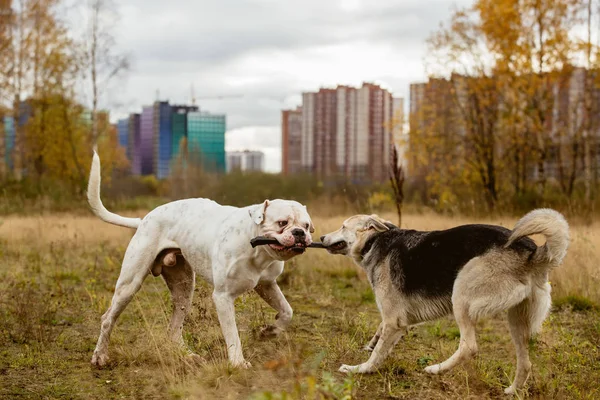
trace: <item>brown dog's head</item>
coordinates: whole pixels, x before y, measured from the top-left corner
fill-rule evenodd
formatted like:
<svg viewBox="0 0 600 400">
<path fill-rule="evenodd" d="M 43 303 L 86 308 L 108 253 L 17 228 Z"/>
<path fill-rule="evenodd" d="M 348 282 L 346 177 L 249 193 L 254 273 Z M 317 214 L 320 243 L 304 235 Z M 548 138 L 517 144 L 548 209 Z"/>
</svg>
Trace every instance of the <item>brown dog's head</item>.
<svg viewBox="0 0 600 400">
<path fill-rule="evenodd" d="M 359 254 L 367 241 L 373 234 L 388 231 L 392 225 L 388 222 L 376 215 L 356 215 L 345 220 L 340 229 L 322 236 L 321 240 L 329 252 L 333 254 L 337 254 L 346 255 L 352 257 Z"/>
</svg>

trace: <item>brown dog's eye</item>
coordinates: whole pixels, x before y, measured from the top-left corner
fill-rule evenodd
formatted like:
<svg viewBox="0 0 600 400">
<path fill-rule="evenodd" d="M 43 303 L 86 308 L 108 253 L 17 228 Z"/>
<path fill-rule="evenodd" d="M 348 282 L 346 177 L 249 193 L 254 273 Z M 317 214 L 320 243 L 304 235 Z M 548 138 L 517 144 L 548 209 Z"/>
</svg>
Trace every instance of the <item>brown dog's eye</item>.
<svg viewBox="0 0 600 400">
<path fill-rule="evenodd" d="M 284 227 L 289 223 L 286 221 L 279 221 L 278 223 L 279 227 Z"/>
</svg>

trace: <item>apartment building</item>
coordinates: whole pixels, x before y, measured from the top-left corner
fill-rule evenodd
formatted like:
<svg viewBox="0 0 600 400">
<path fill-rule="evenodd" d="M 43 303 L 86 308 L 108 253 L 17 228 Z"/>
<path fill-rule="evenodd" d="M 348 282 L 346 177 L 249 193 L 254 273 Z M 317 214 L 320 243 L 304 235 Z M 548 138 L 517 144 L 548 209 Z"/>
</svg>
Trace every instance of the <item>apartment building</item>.
<svg viewBox="0 0 600 400">
<path fill-rule="evenodd" d="M 189 154 L 196 162 L 201 163 L 205 171 L 216 172 L 225 172 L 225 158 L 224 139 L 226 127 L 226 115 L 214 115 L 207 112 L 200 112 L 198 107 L 193 105 L 173 105 L 168 102 L 157 101 L 150 106 L 143 107 L 141 114 L 130 114 L 129 117 L 118 121 L 116 125 L 119 133 L 119 143 L 126 148 L 126 153 L 131 163 L 131 172 L 135 175 L 145 175 L 154 174 L 160 179 L 170 177 L 172 162 L 184 152 L 186 158 Z M 182 149 L 182 144 L 188 145 Z"/>
<path fill-rule="evenodd" d="M 206 172 L 223 173 L 226 169 L 225 142 L 226 120 L 226 115 L 222 114 L 213 114 L 201 111 L 194 111 L 187 114 L 187 139 L 188 146 L 187 151 L 192 160 L 200 163 Z"/>
<path fill-rule="evenodd" d="M 238 171 L 254 171 L 259 172 L 264 170 L 264 153 L 260 151 L 255 151 L 245 150 L 243 151 L 239 151 L 227 152 L 227 172 Z"/>
<path fill-rule="evenodd" d="M 592 165 L 600 166 L 600 89 L 592 86 L 589 128 L 585 127 L 585 103 L 586 79 L 592 74 L 591 82 L 595 81 L 598 73 L 581 68 L 567 68 L 540 81 L 545 89 L 547 109 L 539 109 L 543 116 L 527 114 L 522 110 L 522 118 L 532 124 L 543 122 L 544 135 L 547 139 L 543 164 L 529 160 L 529 154 L 520 155 L 519 163 L 520 173 L 534 181 L 542 176 L 539 168 L 543 166 L 544 179 L 560 179 L 560 175 L 575 169 L 577 175 L 584 167 L 584 159 L 582 147 L 583 134 L 589 135 L 588 141 L 591 145 Z M 411 148 L 410 170 L 424 178 L 436 164 L 437 159 L 443 159 L 445 154 L 452 152 L 457 163 L 464 162 L 466 156 L 477 149 L 464 145 L 463 137 L 467 134 L 467 125 L 464 110 L 468 108 L 470 90 L 485 90 L 485 83 L 478 83 L 476 78 L 454 74 L 448 79 L 429 79 L 428 82 L 410 84 L 410 133 L 409 140 Z M 514 124 L 506 124 L 498 114 L 495 132 L 510 137 L 515 134 L 507 131 L 516 129 Z M 435 136 L 438 148 L 437 153 L 427 149 L 427 137 Z M 506 106 L 503 102 L 503 96 L 498 96 L 495 107 L 500 115 Z M 494 145 L 500 157 L 508 144 L 503 140 Z M 517 95 L 524 105 L 531 101 L 525 93 L 511 93 L 512 97 Z M 532 136 L 528 141 L 529 149 L 536 149 L 537 143 Z M 520 126 L 520 134 L 536 134 Z M 600 177 L 600 167 L 592 173 Z M 579 157 L 574 156 L 574 152 L 579 152 Z"/>
<path fill-rule="evenodd" d="M 140 128 L 141 114 L 137 113 L 131 113 L 127 119 L 128 123 L 128 139 L 126 151 L 126 154 L 131 164 L 131 172 L 135 175 L 141 175 L 141 143 Z"/>
<path fill-rule="evenodd" d="M 361 87 L 339 86 L 334 89 L 323 88 L 316 92 L 302 93 L 303 105 L 295 110 L 283 110 L 282 115 L 282 170 L 286 173 L 294 173 L 298 170 L 310 173 L 321 179 L 345 178 L 356 183 L 379 182 L 387 180 L 394 136 L 396 123 L 395 114 L 402 113 L 403 101 L 393 98 L 390 92 L 375 84 L 365 83 Z M 290 157 L 292 144 L 301 151 L 295 157 Z M 295 121 L 294 129 L 298 136 L 291 135 L 290 120 Z M 295 166 L 298 159 L 300 167 Z"/>
<path fill-rule="evenodd" d="M 282 110 L 282 173 L 285 175 L 298 173 L 302 171 L 302 144 L 303 126 L 302 122 L 303 120 L 302 107 L 298 107 L 294 110 Z"/>
</svg>

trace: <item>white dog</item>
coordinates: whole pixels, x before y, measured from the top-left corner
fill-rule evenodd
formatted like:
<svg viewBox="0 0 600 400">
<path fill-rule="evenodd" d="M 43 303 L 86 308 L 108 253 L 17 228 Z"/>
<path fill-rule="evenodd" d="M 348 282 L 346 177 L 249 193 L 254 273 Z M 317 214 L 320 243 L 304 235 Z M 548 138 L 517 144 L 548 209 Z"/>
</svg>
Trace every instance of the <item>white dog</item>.
<svg viewBox="0 0 600 400">
<path fill-rule="evenodd" d="M 127 248 L 110 307 L 102 317 L 101 330 L 91 363 L 102 367 L 108 360 L 108 346 L 110 334 L 118 317 L 139 289 L 148 274 L 162 275 L 171 292 L 173 301 L 173 313 L 169 331 L 172 339 L 183 345 L 182 331 L 183 321 L 191 305 L 196 273 L 214 285 L 213 299 L 227 347 L 229 360 L 233 366 L 247 367 L 251 365 L 244 359 L 235 319 L 234 301 L 241 294 L 253 289 L 272 307 L 278 312 L 273 326 L 265 328 L 264 333 L 276 335 L 288 326 L 292 317 L 292 310 L 275 280 L 282 273 L 285 261 L 302 252 L 312 241 L 311 234 L 314 229 L 306 207 L 295 201 L 275 200 L 242 208 L 220 205 L 213 201 L 199 198 L 176 201 L 158 207 L 142 218 L 126 218 L 110 212 L 103 205 L 100 198 L 100 159 L 94 152 L 88 187 L 88 201 L 94 213 L 104 221 L 117 225 L 137 229 Z M 281 245 L 251 247 L 250 241 L 255 235 L 276 238 Z"/>
</svg>

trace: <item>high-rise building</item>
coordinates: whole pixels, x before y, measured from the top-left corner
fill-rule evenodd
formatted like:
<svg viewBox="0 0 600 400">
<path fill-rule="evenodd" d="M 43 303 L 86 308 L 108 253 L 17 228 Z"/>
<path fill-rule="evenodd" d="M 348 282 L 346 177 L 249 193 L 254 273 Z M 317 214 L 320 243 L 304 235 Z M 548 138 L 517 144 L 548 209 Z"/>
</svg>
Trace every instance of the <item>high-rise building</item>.
<svg viewBox="0 0 600 400">
<path fill-rule="evenodd" d="M 239 151 L 227 152 L 227 171 L 229 172 L 238 170 L 239 171 L 263 171 L 264 165 L 264 153 L 260 151 L 254 151 L 247 150 L 243 151 Z"/>
<path fill-rule="evenodd" d="M 188 134 L 187 129 L 187 117 L 189 112 L 199 111 L 198 106 L 172 105 L 172 145 L 171 160 L 176 159 L 180 155 L 182 142 L 184 138 L 186 138 Z"/>
<path fill-rule="evenodd" d="M 158 101 L 153 104 L 154 109 L 153 114 L 154 119 L 153 128 L 153 171 L 158 179 L 163 179 L 169 176 L 172 151 L 172 112 L 171 105 L 165 101 Z"/>
<path fill-rule="evenodd" d="M 316 93 L 303 93 L 302 96 L 303 100 L 302 107 L 302 124 L 301 147 L 301 168 L 302 172 L 313 172 L 314 168 L 314 153 L 315 119 L 316 97 Z"/>
<path fill-rule="evenodd" d="M 183 140 L 188 134 L 188 124 L 187 113 L 199 111 L 197 106 L 173 105 L 163 101 L 157 101 L 152 106 L 144 107 L 141 114 L 130 114 L 128 118 L 118 121 L 117 126 L 119 134 L 119 142 L 122 146 L 125 142 L 127 156 L 131 163 L 131 170 L 134 175 L 143 175 L 154 174 L 160 179 L 166 178 L 170 175 L 172 162 L 180 153 L 180 146 Z"/>
<path fill-rule="evenodd" d="M 449 80 L 443 79 L 431 79 L 425 83 L 414 83 L 410 85 L 409 139 L 411 151 L 411 155 L 408 161 L 408 168 L 412 177 L 416 179 L 422 179 L 438 166 L 438 160 L 442 159 L 446 151 L 456 152 L 459 150 L 452 139 L 464 134 L 464 125 L 460 116 L 460 112 L 455 98 L 462 100 L 464 96 L 464 85 L 456 76 Z M 428 138 L 434 136 L 441 138 L 444 143 L 444 152 L 438 154 L 427 148 Z M 456 162 L 460 162 L 461 158 L 457 155 Z"/>
<path fill-rule="evenodd" d="M 196 160 L 201 163 L 204 169 L 209 172 L 225 172 L 226 163 L 225 158 L 225 144 L 226 116 L 219 114 L 211 114 L 207 112 L 194 111 L 187 114 L 188 153 L 192 160 Z"/>
<path fill-rule="evenodd" d="M 264 153 L 260 151 L 245 151 L 245 170 L 250 171 L 264 171 Z"/>
<path fill-rule="evenodd" d="M 315 106 L 314 131 L 313 142 L 313 174 L 319 177 L 331 177 L 337 175 L 337 169 L 335 164 L 336 134 L 336 127 L 337 95 L 335 89 L 321 89 L 316 93 Z"/>
<path fill-rule="evenodd" d="M 343 177 L 357 183 L 381 182 L 387 179 L 394 135 L 397 124 L 395 114 L 403 105 L 402 101 L 393 98 L 391 93 L 377 85 L 366 83 L 360 88 L 339 85 L 336 89 L 321 89 L 315 93 L 303 93 L 303 106 L 295 111 L 284 111 L 282 121 L 282 155 L 284 173 L 299 172 L 291 169 L 293 157 L 290 157 L 292 144 L 300 149 L 299 162 L 299 170 L 309 172 L 320 178 L 329 179 L 339 177 Z M 301 122 L 300 134 L 295 137 L 291 135 L 290 122 L 292 116 Z"/>
<path fill-rule="evenodd" d="M 201 158 L 205 170 L 213 172 L 224 172 L 226 164 L 224 142 L 226 115 L 215 115 L 205 112 L 200 112 L 196 105 L 172 105 L 166 101 L 156 101 L 152 105 L 143 107 L 141 113 L 132 113 L 128 117 L 119 120 L 113 126 L 109 122 L 109 115 L 107 111 L 98 111 L 97 118 L 99 129 L 104 129 L 108 126 L 116 130 L 109 135 L 116 135 L 118 145 L 124 149 L 131 166 L 131 174 L 136 175 L 156 175 L 160 180 L 170 176 L 173 161 L 182 152 L 191 149 Z M 4 151 L 0 161 L 12 169 L 15 155 L 15 124 L 12 116 L 7 116 L 5 112 L 0 118 L 0 149 Z M 33 112 L 30 102 L 23 101 L 19 107 L 19 126 L 25 126 Z M 92 110 L 84 109 L 79 116 L 80 122 L 91 131 L 92 119 Z M 185 149 L 180 148 L 183 143 L 187 144 Z M 22 142 L 21 147 L 25 148 L 27 144 Z M 189 114 L 193 114 L 191 119 L 187 118 Z"/>
<path fill-rule="evenodd" d="M 154 140 L 155 106 L 147 106 L 142 108 L 142 112 L 140 116 L 140 175 L 149 175 L 154 173 Z"/>
<path fill-rule="evenodd" d="M 119 146 L 125 148 L 123 149 L 127 149 L 128 145 L 129 133 L 129 118 L 125 118 L 118 120 L 116 126 L 118 134 L 118 140 Z"/>
<path fill-rule="evenodd" d="M 141 117 L 139 113 L 131 113 L 128 118 L 128 145 L 126 153 L 131 163 L 131 172 L 135 175 L 141 175 L 141 146 L 140 123 Z"/>
<path fill-rule="evenodd" d="M 243 153 L 241 152 L 227 152 L 226 155 L 227 160 L 226 163 L 227 172 L 238 171 L 242 171 L 243 157 Z"/>
<path fill-rule="evenodd" d="M 294 110 L 282 110 L 282 172 L 284 175 L 297 173 L 302 171 L 302 161 L 301 157 L 302 151 L 302 136 L 303 132 L 302 123 L 302 107 L 299 107 Z"/>
</svg>

